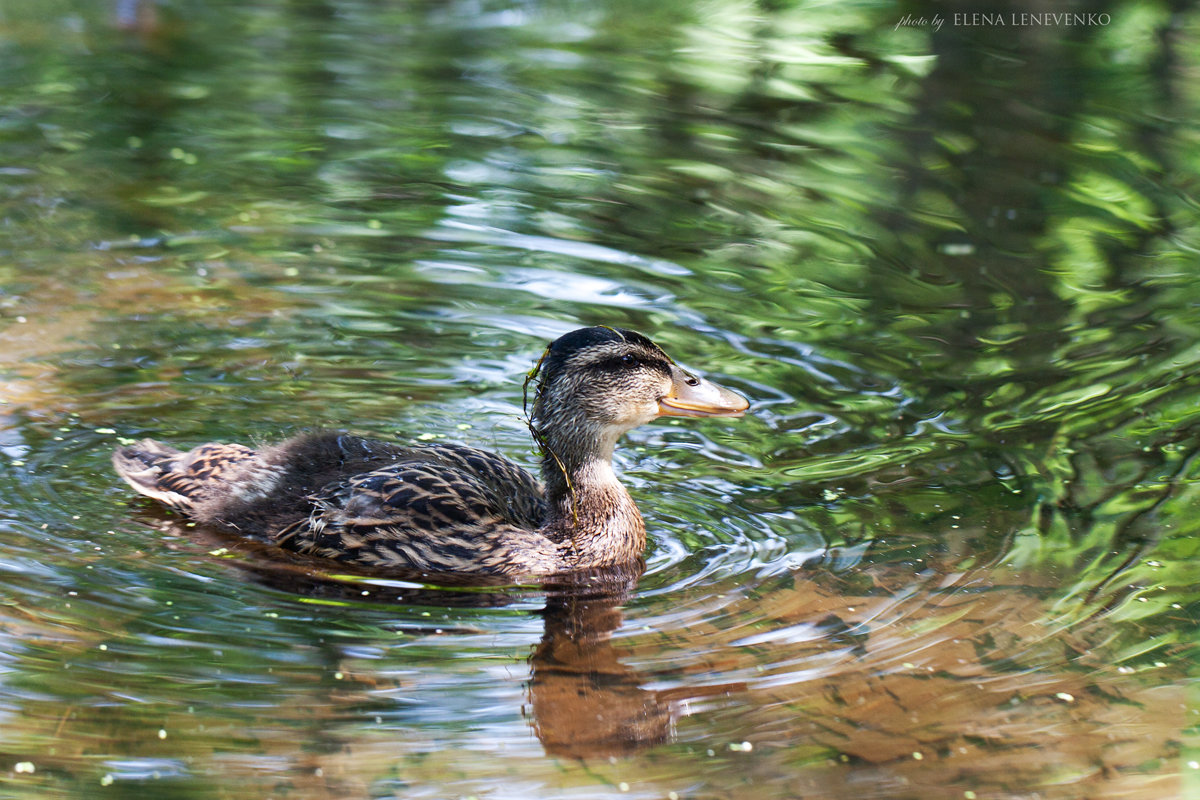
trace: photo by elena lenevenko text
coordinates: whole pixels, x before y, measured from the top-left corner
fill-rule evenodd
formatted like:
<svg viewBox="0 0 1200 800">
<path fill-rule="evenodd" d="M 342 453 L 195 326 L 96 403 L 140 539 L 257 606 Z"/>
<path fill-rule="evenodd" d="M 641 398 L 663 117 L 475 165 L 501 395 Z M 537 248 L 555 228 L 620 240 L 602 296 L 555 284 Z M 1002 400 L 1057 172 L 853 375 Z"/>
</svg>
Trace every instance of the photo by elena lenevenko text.
<svg viewBox="0 0 1200 800">
<path fill-rule="evenodd" d="M 1099 27 L 1108 26 L 1111 22 L 1111 15 L 1104 13 L 1078 13 L 1056 12 L 1033 13 L 1027 12 L 992 13 L 984 12 L 956 12 L 950 15 L 951 27 Z M 929 27 L 936 31 L 940 31 L 947 19 L 939 13 L 929 17 L 906 14 L 896 23 L 895 28 L 906 27 Z"/>
</svg>

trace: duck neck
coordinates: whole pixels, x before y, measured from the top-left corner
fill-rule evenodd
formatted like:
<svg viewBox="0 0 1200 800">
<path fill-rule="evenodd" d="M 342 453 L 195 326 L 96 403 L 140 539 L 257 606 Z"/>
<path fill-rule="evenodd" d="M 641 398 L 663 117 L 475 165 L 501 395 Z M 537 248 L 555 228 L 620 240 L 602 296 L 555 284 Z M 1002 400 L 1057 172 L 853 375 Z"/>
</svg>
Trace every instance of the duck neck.
<svg viewBox="0 0 1200 800">
<path fill-rule="evenodd" d="M 644 522 L 633 500 L 612 469 L 612 454 L 620 431 L 595 431 L 592 436 L 582 437 L 555 436 L 551 431 L 542 434 L 543 451 L 542 472 L 549 509 L 543 531 L 563 548 L 565 556 L 577 568 L 596 567 L 632 563 L 642 556 L 646 543 Z"/>
</svg>

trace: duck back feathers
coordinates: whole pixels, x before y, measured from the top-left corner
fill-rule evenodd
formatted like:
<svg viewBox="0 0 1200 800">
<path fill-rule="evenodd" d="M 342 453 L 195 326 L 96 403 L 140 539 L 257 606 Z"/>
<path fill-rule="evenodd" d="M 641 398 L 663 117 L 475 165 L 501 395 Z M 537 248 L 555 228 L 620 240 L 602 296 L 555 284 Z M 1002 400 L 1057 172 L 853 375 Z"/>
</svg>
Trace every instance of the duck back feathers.
<svg viewBox="0 0 1200 800">
<path fill-rule="evenodd" d="M 406 446 L 334 433 L 304 435 L 259 451 L 237 444 L 207 443 L 184 453 L 149 439 L 118 450 L 112 458 L 117 471 L 133 488 L 198 521 L 272 542 L 296 551 L 369 566 L 398 567 L 431 572 L 473 572 L 481 574 L 549 573 L 566 568 L 557 545 L 537 530 L 545 519 L 546 505 L 540 484 L 531 474 L 499 455 L 460 445 Z"/>
</svg>

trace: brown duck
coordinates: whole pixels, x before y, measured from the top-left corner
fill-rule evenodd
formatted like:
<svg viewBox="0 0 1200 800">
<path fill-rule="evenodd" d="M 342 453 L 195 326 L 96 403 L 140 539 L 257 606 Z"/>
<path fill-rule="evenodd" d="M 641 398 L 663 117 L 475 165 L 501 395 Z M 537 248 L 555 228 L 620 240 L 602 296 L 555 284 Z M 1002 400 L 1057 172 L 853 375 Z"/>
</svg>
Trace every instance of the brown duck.
<svg viewBox="0 0 1200 800">
<path fill-rule="evenodd" d="M 685 372 L 648 338 L 633 331 L 594 326 L 569 333 L 551 343 L 532 375 L 537 381 L 530 427 L 541 450 L 544 487 L 527 471 L 494 453 L 459 445 L 408 446 L 335 433 L 305 434 L 258 451 L 238 444 L 207 443 L 185 452 L 148 439 L 114 452 L 115 469 L 133 488 L 198 522 L 270 541 L 288 549 L 361 565 L 425 571 L 511 576 L 552 574 L 636 562 L 645 548 L 645 527 L 637 507 L 612 470 L 611 459 L 617 441 L 624 432 L 660 416 L 740 416 L 749 406 L 742 396 Z"/>
</svg>

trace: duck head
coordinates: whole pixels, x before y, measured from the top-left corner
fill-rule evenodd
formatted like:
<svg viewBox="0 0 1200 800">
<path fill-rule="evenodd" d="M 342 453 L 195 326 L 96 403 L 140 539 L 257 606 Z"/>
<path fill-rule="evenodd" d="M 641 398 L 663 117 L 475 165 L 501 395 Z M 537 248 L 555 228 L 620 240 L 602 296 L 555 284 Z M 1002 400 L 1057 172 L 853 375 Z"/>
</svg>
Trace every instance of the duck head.
<svg viewBox="0 0 1200 800">
<path fill-rule="evenodd" d="M 535 372 L 538 381 L 532 417 L 534 430 L 544 448 L 549 447 L 559 458 L 574 462 L 577 457 L 610 458 L 617 439 L 626 431 L 662 416 L 713 417 L 740 417 L 749 407 L 748 401 L 736 393 L 685 371 L 650 339 L 634 331 L 599 326 L 576 330 L 552 341 Z"/>
</svg>

